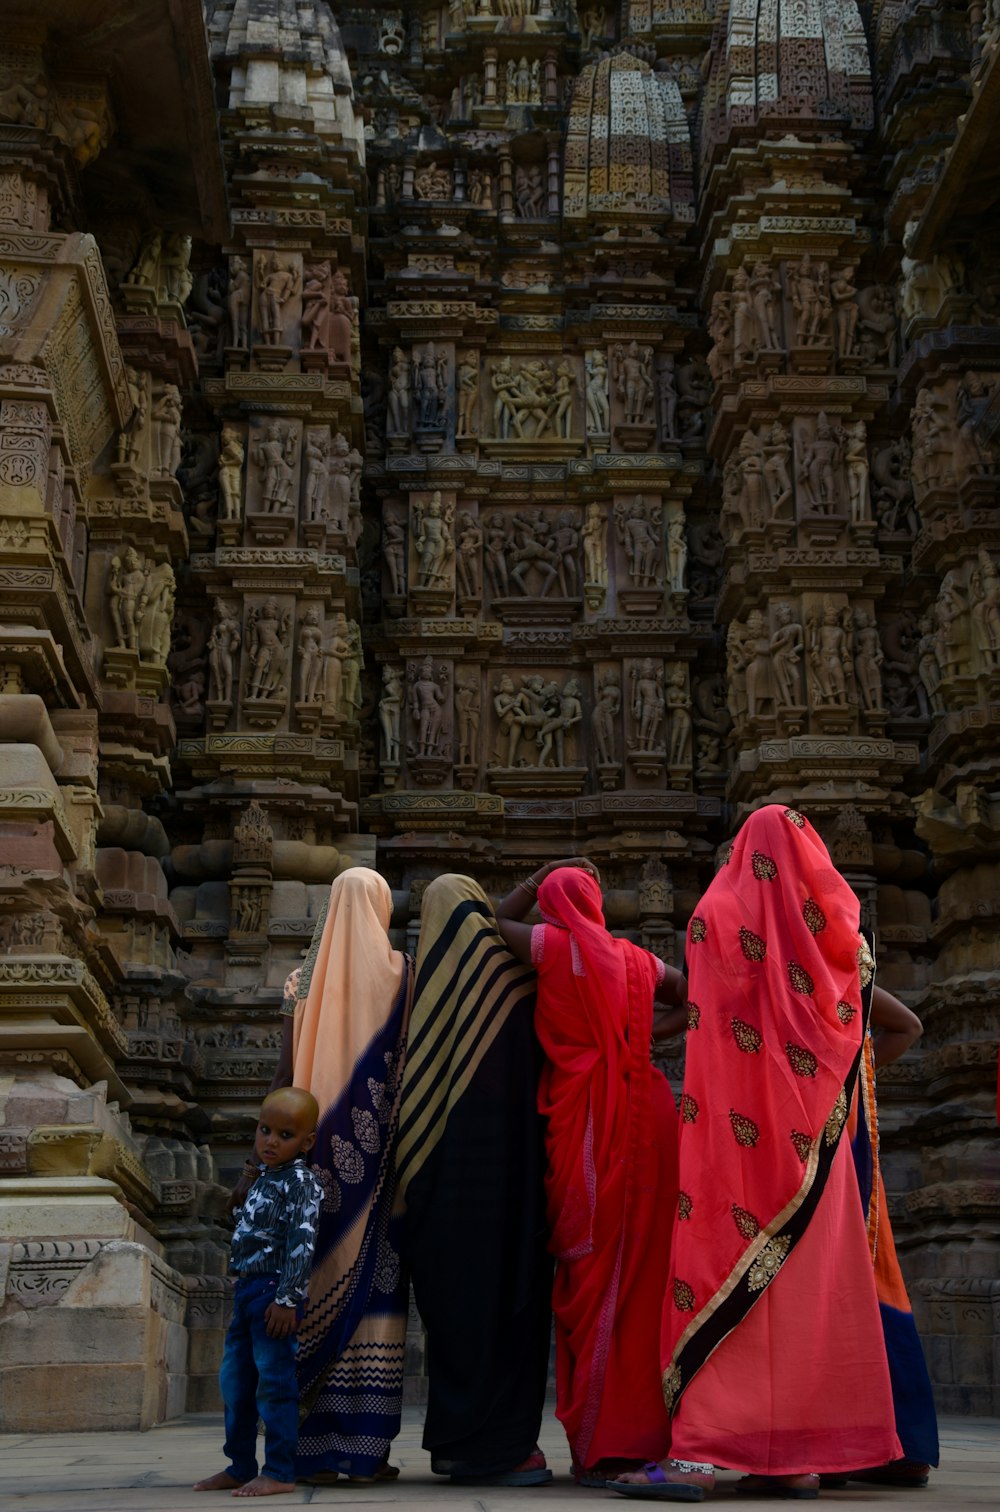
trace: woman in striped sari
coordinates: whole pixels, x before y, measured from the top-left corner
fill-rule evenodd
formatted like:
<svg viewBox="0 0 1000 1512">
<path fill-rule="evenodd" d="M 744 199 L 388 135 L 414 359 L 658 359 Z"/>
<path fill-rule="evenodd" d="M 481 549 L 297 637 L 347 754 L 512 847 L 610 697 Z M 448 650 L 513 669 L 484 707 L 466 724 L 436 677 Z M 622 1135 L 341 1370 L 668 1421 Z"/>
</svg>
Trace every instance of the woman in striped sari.
<svg viewBox="0 0 1000 1512">
<path fill-rule="evenodd" d="M 395 1210 L 394 1162 L 410 982 L 410 961 L 390 945 L 391 892 L 384 879 L 372 869 L 357 867 L 336 877 L 304 965 L 289 977 L 285 995 L 286 1026 L 275 1086 L 294 1084 L 312 1091 L 321 1109 L 312 1166 L 326 1190 L 309 1292 L 299 1330 L 300 1429 L 296 1467 L 298 1479 L 329 1481 L 342 1473 L 355 1482 L 387 1478 L 398 1473 L 387 1464 L 388 1446 L 399 1431 L 408 1289 L 399 1254 L 399 1217 Z"/>
<path fill-rule="evenodd" d="M 535 972 L 517 963 L 500 936 L 492 908 L 482 889 L 468 877 L 445 874 L 432 882 L 424 892 L 397 1151 L 399 1194 L 405 1209 L 403 1242 L 417 1306 L 427 1331 L 429 1394 L 424 1440 L 434 1471 L 460 1484 L 538 1485 L 552 1479 L 537 1442 L 543 1407 L 549 1347 L 551 1268 L 546 1246 L 542 1132 L 536 1106 L 539 1058 L 533 1027 Z"/>
</svg>

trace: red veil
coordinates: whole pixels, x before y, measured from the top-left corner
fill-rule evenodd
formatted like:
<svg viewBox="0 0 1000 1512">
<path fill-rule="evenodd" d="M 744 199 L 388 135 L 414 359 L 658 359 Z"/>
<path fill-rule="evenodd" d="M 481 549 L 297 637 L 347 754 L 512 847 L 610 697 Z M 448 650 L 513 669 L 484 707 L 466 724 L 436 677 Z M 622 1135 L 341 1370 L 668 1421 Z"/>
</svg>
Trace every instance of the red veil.
<svg viewBox="0 0 1000 1512">
<path fill-rule="evenodd" d="M 553 1298 L 557 1347 L 557 1408 L 577 1464 L 588 1467 L 610 1457 L 655 1458 L 665 1452 L 670 1432 L 659 1386 L 659 1363 L 655 1326 L 666 1282 L 670 1227 L 676 1196 L 676 1113 L 666 1080 L 649 1063 L 654 989 L 662 968 L 652 953 L 610 935 L 604 925 L 601 891 L 595 880 L 580 868 L 559 868 L 542 882 L 537 899 L 545 923 L 533 932 L 533 953 L 539 976 L 535 1026 L 547 1060 L 539 1088 L 539 1109 L 546 1118 L 547 1192 L 550 1246 L 558 1261 Z"/>
<path fill-rule="evenodd" d="M 887 1369 L 856 1189 L 847 1201 L 848 1145 L 838 1152 L 863 1045 L 874 962 L 859 929 L 860 901 L 836 870 L 819 836 L 798 812 L 772 804 L 750 815 L 688 926 L 689 1024 L 681 1115 L 679 1195 L 662 1329 L 663 1389 L 674 1416 L 674 1454 L 777 1475 L 851 1465 L 880 1463 L 895 1447 Z M 842 1421 L 830 1387 L 847 1337 L 852 1360 L 862 1351 L 872 1394 L 863 1402 L 861 1423 Z"/>
</svg>

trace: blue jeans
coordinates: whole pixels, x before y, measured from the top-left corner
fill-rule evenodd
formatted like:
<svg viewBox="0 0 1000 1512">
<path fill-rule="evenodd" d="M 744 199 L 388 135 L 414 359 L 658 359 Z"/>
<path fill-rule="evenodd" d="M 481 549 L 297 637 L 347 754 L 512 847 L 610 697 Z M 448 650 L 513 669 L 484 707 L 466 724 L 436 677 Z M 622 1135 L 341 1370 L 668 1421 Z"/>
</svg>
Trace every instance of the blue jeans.
<svg viewBox="0 0 1000 1512">
<path fill-rule="evenodd" d="M 278 1276 L 243 1277 L 236 1281 L 233 1313 L 226 1337 L 219 1382 L 224 1401 L 226 1436 L 224 1451 L 230 1462 L 227 1470 L 236 1480 L 247 1481 L 257 1475 L 256 1448 L 258 1417 L 263 1421 L 265 1433 L 265 1459 L 262 1473 L 280 1482 L 295 1482 L 294 1463 L 298 1437 L 298 1390 L 296 1370 L 296 1336 L 280 1339 L 267 1336 L 264 1313 L 276 1294 Z"/>
</svg>

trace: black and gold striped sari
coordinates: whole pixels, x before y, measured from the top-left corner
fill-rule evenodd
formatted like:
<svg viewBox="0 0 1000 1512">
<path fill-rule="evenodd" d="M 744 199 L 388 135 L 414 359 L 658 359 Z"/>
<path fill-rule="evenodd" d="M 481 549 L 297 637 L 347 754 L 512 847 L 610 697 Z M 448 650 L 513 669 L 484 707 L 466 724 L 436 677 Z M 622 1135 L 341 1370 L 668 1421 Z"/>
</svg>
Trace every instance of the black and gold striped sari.
<svg viewBox="0 0 1000 1512">
<path fill-rule="evenodd" d="M 429 1398 L 424 1438 L 436 1472 L 461 1476 L 500 1473 L 521 1464 L 535 1448 L 542 1413 L 549 1347 L 551 1266 L 546 1247 L 542 1131 L 536 1104 L 539 1055 L 533 1027 L 535 972 L 516 961 L 501 939 L 489 900 L 473 880 L 451 873 L 432 882 L 424 896 L 397 1147 L 398 1192 L 405 1205 L 403 1241 L 417 1306 L 428 1335 Z"/>
</svg>

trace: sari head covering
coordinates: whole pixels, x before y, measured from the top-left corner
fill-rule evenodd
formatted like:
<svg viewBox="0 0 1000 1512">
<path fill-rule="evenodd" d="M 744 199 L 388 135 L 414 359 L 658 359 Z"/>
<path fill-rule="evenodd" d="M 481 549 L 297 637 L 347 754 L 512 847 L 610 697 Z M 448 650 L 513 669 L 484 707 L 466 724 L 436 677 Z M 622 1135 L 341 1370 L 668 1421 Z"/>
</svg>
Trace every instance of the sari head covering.
<svg viewBox="0 0 1000 1512">
<path fill-rule="evenodd" d="M 834 867 L 821 838 L 801 814 L 773 804 L 750 815 L 692 918 L 688 928 L 689 1020 L 685 1081 L 681 1107 L 680 1184 L 669 1287 L 663 1311 L 664 1397 L 673 1412 L 701 1367 L 765 1294 L 805 1234 L 823 1193 L 848 1113 L 866 1026 L 874 965 L 868 945 L 859 932 L 860 901 Z M 766 1390 L 760 1381 L 743 1389 Z"/>
<path fill-rule="evenodd" d="M 543 1410 L 550 1336 L 551 1263 L 546 1249 L 541 1122 L 535 1106 L 540 1057 L 533 1027 L 536 975 L 505 946 L 485 892 L 468 877 L 449 873 L 432 881 L 424 893 L 401 1108 L 397 1164 L 400 1196 L 404 1204 L 403 1243 L 418 1309 L 427 1331 L 429 1392 L 423 1441 L 436 1472 L 470 1476 L 501 1473 L 524 1463 L 536 1445 Z"/>
<path fill-rule="evenodd" d="M 666 1282 L 671 1217 L 676 1195 L 676 1112 L 665 1080 L 649 1061 L 654 991 L 664 968 L 650 952 L 607 933 L 599 884 L 582 868 L 559 867 L 539 884 L 538 904 L 544 923 L 532 932 L 532 953 L 539 975 L 536 1027 L 547 1061 L 539 1087 L 539 1108 L 546 1118 L 547 1194 L 551 1249 L 557 1260 L 553 1305 L 556 1321 L 557 1409 L 577 1465 L 587 1469 L 608 1458 L 656 1459 L 668 1448 L 669 1426 L 660 1393 L 657 1340 L 648 1320 L 659 1311 Z"/>
<path fill-rule="evenodd" d="M 311 1162 L 325 1189 L 308 1297 L 297 1335 L 301 1418 L 296 1465 L 298 1475 L 334 1470 L 357 1476 L 374 1475 L 399 1427 L 408 1287 L 399 1258 L 398 1216 L 394 1216 L 394 1156 L 405 1037 L 409 973 L 405 957 L 390 945 L 391 892 L 383 877 L 369 868 L 350 868 L 335 879 L 304 964 L 286 986 L 294 1015 L 293 1082 L 314 1092 L 321 1110 Z"/>
</svg>

